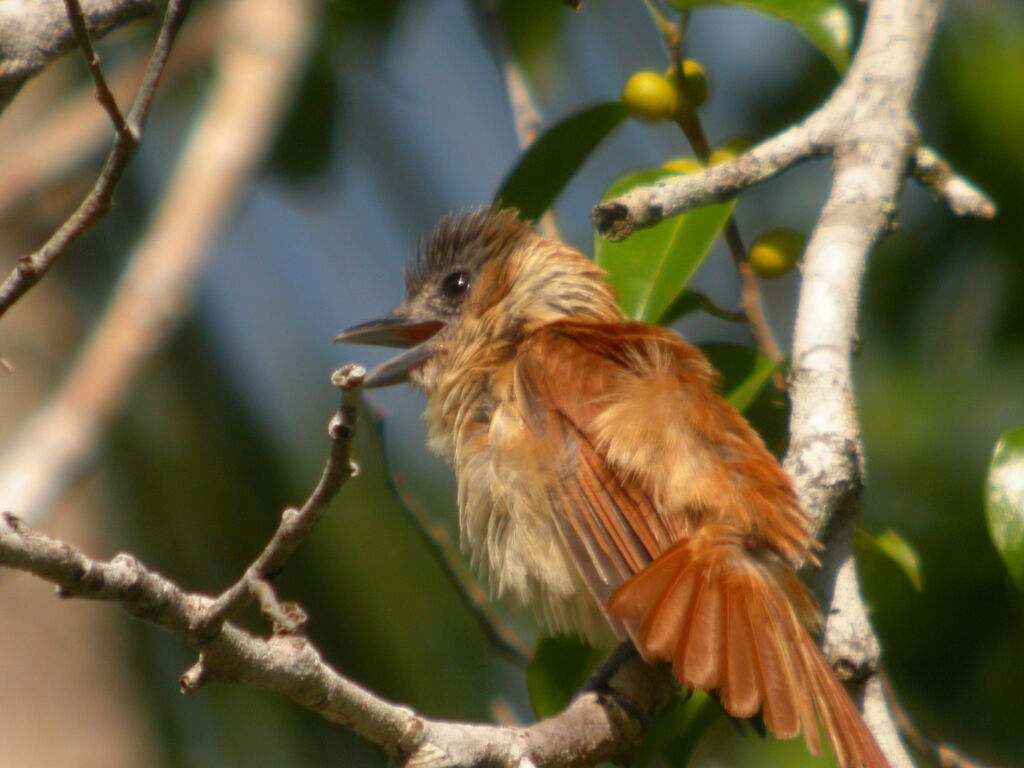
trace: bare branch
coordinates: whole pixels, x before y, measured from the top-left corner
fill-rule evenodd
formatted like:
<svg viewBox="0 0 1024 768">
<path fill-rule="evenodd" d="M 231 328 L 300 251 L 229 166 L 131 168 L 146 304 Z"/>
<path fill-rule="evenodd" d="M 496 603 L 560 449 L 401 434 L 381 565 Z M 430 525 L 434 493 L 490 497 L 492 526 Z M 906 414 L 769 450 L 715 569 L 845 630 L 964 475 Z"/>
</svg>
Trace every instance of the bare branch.
<svg viewBox="0 0 1024 768">
<path fill-rule="evenodd" d="M 980 190 L 965 179 L 956 174 L 946 161 L 930 148 L 918 145 L 911 158 L 911 172 L 914 178 L 926 188 L 936 199 L 945 201 L 956 215 L 990 219 L 996 216 L 996 208 L 995 203 Z"/>
<path fill-rule="evenodd" d="M 202 620 L 210 634 L 216 633 L 225 621 L 255 598 L 263 611 L 282 632 L 296 633 L 305 621 L 296 621 L 278 603 L 269 580 L 276 575 L 323 515 L 329 503 L 346 480 L 358 474 L 358 466 L 350 460 L 350 445 L 357 421 L 356 395 L 366 374 L 360 366 L 349 365 L 335 372 L 331 382 L 342 391 L 342 406 L 327 428 L 331 441 L 331 450 L 318 484 L 300 509 L 289 508 L 284 511 L 275 534 L 239 580 L 211 604 Z"/>
<path fill-rule="evenodd" d="M 100 152 L 110 139 L 110 119 L 95 108 L 94 88 L 84 85 L 44 111 L 37 105 L 20 99 L 13 104 L 5 117 L 8 122 L 21 125 L 14 131 L 11 124 L 0 140 L 0 222 L 15 217 L 28 198 L 50 189 L 81 169 L 89 157 Z M 208 62 L 223 20 L 223 5 L 206 3 L 194 9 L 175 46 L 175 54 L 169 61 L 163 77 L 164 88 L 172 80 L 192 71 L 202 62 Z M 137 88 L 149 51 L 131 54 L 105 67 L 107 82 L 114 97 L 122 103 L 131 98 Z"/>
<path fill-rule="evenodd" d="M 107 562 L 91 559 L 72 546 L 30 529 L 8 512 L 0 516 L 0 565 L 26 570 L 58 585 L 61 596 L 118 602 L 133 615 L 163 627 L 200 652 L 200 660 L 183 675 L 181 683 L 186 692 L 207 681 L 242 683 L 284 696 L 380 746 L 402 764 L 419 768 L 442 768 L 473 765 L 558 767 L 584 766 L 625 756 L 638 744 L 646 719 L 661 705 L 666 689 L 666 675 L 651 669 L 634 657 L 608 676 L 609 693 L 585 692 L 558 716 L 524 728 L 429 720 L 405 707 L 394 705 L 339 674 L 324 661 L 318 649 L 306 638 L 297 634 L 277 634 L 268 639 L 259 638 L 227 622 L 212 639 L 207 633 L 204 619 L 214 601 L 207 596 L 186 592 L 166 577 L 150 570 L 129 555 L 122 554 Z M 622 705 L 619 696 L 631 703 Z"/>
<path fill-rule="evenodd" d="M 0 458 L 0 505 L 34 524 L 91 463 L 108 422 L 118 410 L 141 366 L 163 343 L 189 307 L 194 283 L 211 252 L 210 242 L 262 158 L 308 54 L 314 14 L 312 0 L 281 3 L 276 0 L 233 0 L 227 11 L 219 54 L 218 79 L 203 115 L 194 128 L 170 186 L 143 240 L 136 246 L 117 291 L 70 374 L 48 403 L 27 421 Z"/>
<path fill-rule="evenodd" d="M 524 150 L 536 140 L 543 120 L 530 88 L 524 67 L 517 59 L 512 49 L 504 26 L 500 4 L 497 0 L 486 0 L 478 4 L 471 4 L 479 13 L 481 25 L 496 65 L 504 81 L 520 150 Z M 549 236 L 557 237 L 558 233 L 553 214 L 549 208 L 540 218 L 538 225 L 542 232 Z"/>
<path fill-rule="evenodd" d="M 70 51 L 75 45 L 77 35 L 67 24 L 67 10 L 64 0 L 33 0 L 33 2 L 0 2 L 0 113 L 7 106 L 24 83 L 39 72 L 52 61 Z M 83 19 L 90 36 L 97 38 L 123 25 L 155 13 L 162 4 L 157 0 L 86 0 L 82 3 Z"/>
<path fill-rule="evenodd" d="M 646 186 L 636 187 L 623 195 L 595 205 L 591 215 L 593 222 L 600 233 L 612 241 L 624 240 L 634 229 L 652 226 L 667 217 L 698 207 L 730 199 L 746 189 L 763 182 L 808 159 L 825 154 L 829 149 L 826 117 L 820 110 L 803 122 L 752 148 L 735 159 L 692 174 L 677 175 Z"/>
<path fill-rule="evenodd" d="M 20 259 L 14 269 L 0 287 L 0 318 L 23 295 L 40 280 L 67 251 L 71 244 L 109 211 L 115 190 L 137 149 L 158 85 L 178 32 L 190 7 L 191 0 L 170 0 L 143 80 L 127 118 L 127 129 L 116 133 L 113 147 L 92 189 L 79 206 L 41 249 Z"/>
<path fill-rule="evenodd" d="M 848 677 L 865 681 L 864 716 L 894 768 L 912 765 L 899 739 L 877 678 L 879 644 L 867 616 L 855 574 L 852 555 L 853 519 L 857 515 L 864 472 L 862 446 L 855 412 L 851 370 L 859 294 L 869 252 L 888 229 L 895 213 L 916 135 L 910 107 L 938 18 L 939 4 L 936 0 L 874 0 L 869 9 L 863 40 L 846 78 L 819 113 L 829 120 L 828 141 L 834 155 L 833 187 L 806 250 L 792 352 L 790 445 L 785 464 L 795 483 L 803 505 L 824 535 L 827 548 L 815 583 L 828 617 L 823 648 L 835 667 Z"/>
<path fill-rule="evenodd" d="M 125 120 L 108 85 L 101 66 L 100 59 L 93 46 L 79 0 L 65 0 L 68 18 L 78 43 L 81 48 L 94 83 L 96 97 L 107 113 L 118 134 L 126 133 L 130 130 Z"/>
</svg>

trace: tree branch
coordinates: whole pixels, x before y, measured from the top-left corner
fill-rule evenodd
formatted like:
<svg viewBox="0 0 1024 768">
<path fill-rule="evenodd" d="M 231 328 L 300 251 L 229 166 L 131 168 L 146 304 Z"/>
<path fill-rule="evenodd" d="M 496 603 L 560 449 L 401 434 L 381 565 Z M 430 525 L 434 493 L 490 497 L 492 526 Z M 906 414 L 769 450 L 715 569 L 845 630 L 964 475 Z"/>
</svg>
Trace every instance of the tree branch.
<svg viewBox="0 0 1024 768">
<path fill-rule="evenodd" d="M 107 113 L 115 129 L 118 134 L 129 132 L 129 128 L 108 85 L 102 69 L 100 59 L 93 46 L 79 0 L 65 0 L 68 18 L 71 26 L 88 65 L 94 85 L 96 97 Z"/>
<path fill-rule="evenodd" d="M 526 728 L 433 721 L 381 698 L 338 673 L 324 661 L 318 649 L 293 626 L 282 626 L 275 620 L 275 635 L 265 640 L 223 621 L 257 582 L 272 593 L 267 577 L 269 568 L 280 568 L 312 527 L 342 483 L 350 476 L 348 452 L 355 425 L 354 393 L 362 382 L 362 370 L 353 365 L 335 375 L 334 383 L 342 389 L 342 406 L 331 422 L 332 447 L 322 478 L 300 511 L 285 510 L 279 529 L 242 579 L 216 599 L 183 590 L 171 580 L 145 567 L 131 555 L 121 554 L 107 562 L 91 559 L 73 546 L 31 529 L 10 513 L 0 514 L 0 565 L 25 570 L 58 585 L 60 596 L 119 602 L 130 614 L 163 627 L 199 652 L 199 661 L 182 676 L 181 686 L 186 693 L 207 682 L 242 683 L 282 695 L 373 742 L 407 766 L 437 768 L 486 764 L 511 768 L 589 765 L 624 755 L 639 742 L 646 720 L 658 709 L 669 686 L 664 673 L 650 669 L 635 656 L 608 671 L 607 692 L 585 692 L 558 716 Z M 619 696 L 631 702 L 627 707 L 619 703 Z"/>
<path fill-rule="evenodd" d="M 68 14 L 64 0 L 33 0 L 33 2 L 0 2 L 0 113 L 4 110 L 25 82 L 38 73 L 52 61 L 70 51 L 80 36 L 67 24 Z M 84 0 L 81 6 L 82 16 L 89 35 L 96 38 L 130 22 L 151 15 L 157 11 L 161 4 L 158 0 Z"/>
<path fill-rule="evenodd" d="M 987 219 L 995 218 L 996 210 L 994 202 L 972 184 L 956 174 L 946 161 L 930 148 L 919 145 L 911 157 L 911 172 L 915 180 L 922 184 L 935 198 L 946 202 L 954 213 L 961 216 L 967 215 Z"/>
<path fill-rule="evenodd" d="M 359 365 L 349 365 L 335 372 L 331 382 L 342 391 L 342 403 L 339 411 L 329 424 L 328 431 L 332 441 L 332 448 L 317 486 L 300 509 L 288 508 L 283 512 L 279 526 L 268 544 L 239 580 L 219 596 L 208 608 L 202 620 L 208 633 L 216 634 L 226 620 L 243 608 L 254 598 L 259 602 L 262 612 L 273 621 L 277 632 L 297 633 L 305 620 L 297 620 L 278 603 L 270 582 L 324 514 L 329 503 L 346 480 L 358 474 L 358 465 L 351 461 L 349 448 L 356 424 L 356 402 L 354 393 L 361 385 L 366 373 Z"/>
<path fill-rule="evenodd" d="M 67 379 L 47 403 L 26 422 L 0 457 L 0 503 L 34 525 L 50 509 L 52 504 L 89 466 L 108 423 L 116 413 L 141 367 L 171 333 L 189 307 L 194 283 L 212 250 L 209 244 L 263 156 L 308 54 L 313 20 L 312 0 L 281 3 L 276 0 L 234 0 L 228 6 L 219 49 L 217 82 L 201 118 L 197 121 L 171 183 L 145 236 L 135 249 L 111 301 Z"/>
<path fill-rule="evenodd" d="M 126 130 L 118 130 L 115 134 L 114 144 L 93 187 L 79 206 L 41 249 L 20 259 L 14 269 L 0 286 L 0 318 L 23 295 L 40 280 L 67 251 L 71 244 L 109 211 L 116 188 L 138 148 L 155 93 L 178 32 L 187 14 L 191 0 L 170 0 L 141 85 L 126 119 Z"/>
<path fill-rule="evenodd" d="M 869 622 L 856 577 L 852 552 L 852 533 L 864 479 L 863 451 L 855 412 L 851 369 L 859 295 L 869 252 L 891 226 L 917 137 L 910 107 L 940 11 L 937 0 L 873 0 L 869 10 L 863 40 L 848 74 L 819 115 L 828 120 L 827 143 L 834 155 L 833 186 L 805 254 L 792 353 L 790 447 L 784 463 L 795 482 L 801 501 L 823 535 L 827 548 L 815 583 L 827 616 L 823 649 L 835 668 L 847 677 L 864 681 L 864 716 L 894 768 L 912 765 L 899 739 L 877 675 L 880 646 Z"/>
<path fill-rule="evenodd" d="M 810 158 L 826 154 L 829 150 L 827 139 L 828 120 L 822 109 L 809 118 L 742 154 L 732 161 L 724 162 L 695 173 L 673 176 L 649 185 L 636 187 L 619 197 L 599 203 L 592 210 L 592 220 L 599 232 L 613 242 L 624 239 L 635 229 L 653 226 L 665 218 L 698 207 L 728 200 L 746 189 L 769 180 L 780 173 Z"/>
</svg>

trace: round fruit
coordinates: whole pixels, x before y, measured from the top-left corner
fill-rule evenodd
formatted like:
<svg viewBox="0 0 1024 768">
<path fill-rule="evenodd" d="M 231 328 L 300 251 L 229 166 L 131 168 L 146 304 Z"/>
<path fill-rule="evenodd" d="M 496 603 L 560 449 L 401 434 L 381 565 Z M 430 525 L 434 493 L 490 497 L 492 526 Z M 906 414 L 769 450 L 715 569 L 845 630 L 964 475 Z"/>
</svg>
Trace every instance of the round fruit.
<svg viewBox="0 0 1024 768">
<path fill-rule="evenodd" d="M 660 167 L 664 170 L 687 174 L 696 172 L 704 169 L 704 166 L 696 159 L 692 157 L 681 157 L 668 161 Z"/>
<path fill-rule="evenodd" d="M 792 270 L 803 253 L 805 242 L 804 234 L 792 229 L 776 229 L 763 234 L 754 244 L 750 250 L 749 259 L 754 269 L 761 277 L 770 279 L 782 276 Z"/>
<path fill-rule="evenodd" d="M 649 71 L 640 71 L 631 76 L 623 90 L 622 99 L 634 117 L 653 122 L 669 118 L 675 113 L 678 103 L 678 94 L 676 88 L 663 75 Z"/>
</svg>

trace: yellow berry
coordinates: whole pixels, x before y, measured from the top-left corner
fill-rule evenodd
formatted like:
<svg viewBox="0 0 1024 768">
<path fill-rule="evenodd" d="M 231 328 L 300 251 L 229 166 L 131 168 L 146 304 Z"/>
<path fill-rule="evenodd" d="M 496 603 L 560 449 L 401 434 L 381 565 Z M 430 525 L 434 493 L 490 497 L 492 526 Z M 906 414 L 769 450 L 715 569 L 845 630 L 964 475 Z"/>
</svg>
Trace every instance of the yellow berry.
<svg viewBox="0 0 1024 768">
<path fill-rule="evenodd" d="M 750 250 L 749 256 L 752 266 L 761 277 L 770 279 L 782 276 L 792 270 L 803 253 L 805 242 L 804 234 L 792 229 L 776 229 L 763 234 L 754 244 Z"/>
<path fill-rule="evenodd" d="M 675 113 L 678 103 L 677 89 L 663 75 L 649 71 L 640 71 L 631 76 L 623 89 L 622 100 L 634 116 L 647 121 L 653 122 L 667 119 Z"/>
<path fill-rule="evenodd" d="M 687 174 L 703 170 L 704 166 L 696 159 L 692 157 L 681 157 L 670 160 L 660 167 L 664 170 Z"/>
<path fill-rule="evenodd" d="M 720 146 L 713 151 L 709 158 L 709 164 L 713 165 L 735 159 L 739 155 L 743 153 L 753 145 L 753 141 L 745 137 L 740 137 L 731 140 Z"/>
</svg>

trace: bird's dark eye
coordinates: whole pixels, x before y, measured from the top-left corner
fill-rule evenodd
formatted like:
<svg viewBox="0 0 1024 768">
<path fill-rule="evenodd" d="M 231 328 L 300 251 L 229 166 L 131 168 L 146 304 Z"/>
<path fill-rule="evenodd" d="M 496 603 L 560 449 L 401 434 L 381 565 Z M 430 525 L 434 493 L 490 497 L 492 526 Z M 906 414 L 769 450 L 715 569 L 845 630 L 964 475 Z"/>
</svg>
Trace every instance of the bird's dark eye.
<svg viewBox="0 0 1024 768">
<path fill-rule="evenodd" d="M 447 299 L 454 300 L 461 298 L 469 288 L 470 284 L 470 276 L 468 272 L 460 270 L 451 273 L 445 277 L 442 283 L 441 288 L 443 294 Z"/>
</svg>

